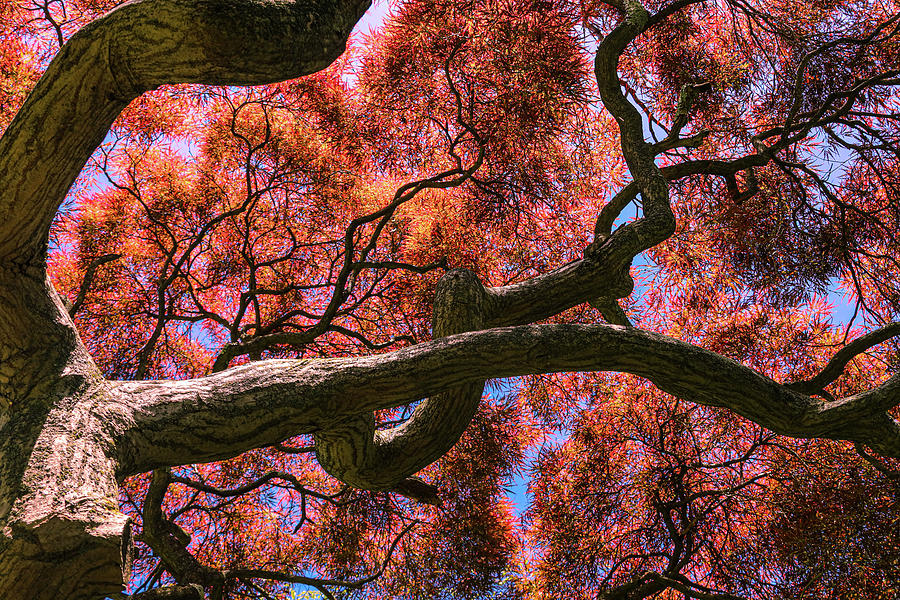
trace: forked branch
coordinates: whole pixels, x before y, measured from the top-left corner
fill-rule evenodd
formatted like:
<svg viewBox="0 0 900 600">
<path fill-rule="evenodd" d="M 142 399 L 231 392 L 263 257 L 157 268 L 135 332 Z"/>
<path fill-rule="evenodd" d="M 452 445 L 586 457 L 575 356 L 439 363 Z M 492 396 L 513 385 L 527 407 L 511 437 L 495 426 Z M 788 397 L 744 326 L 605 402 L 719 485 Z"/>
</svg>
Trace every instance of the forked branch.
<svg viewBox="0 0 900 600">
<path fill-rule="evenodd" d="M 900 335 L 900 323 L 891 323 L 876 330 L 857 338 L 838 351 L 826 365 L 820 373 L 808 380 L 790 383 L 788 387 L 799 392 L 807 394 L 816 394 L 821 392 L 839 377 L 849 362 L 859 355 L 867 351 L 873 347 L 894 337 Z"/>
</svg>

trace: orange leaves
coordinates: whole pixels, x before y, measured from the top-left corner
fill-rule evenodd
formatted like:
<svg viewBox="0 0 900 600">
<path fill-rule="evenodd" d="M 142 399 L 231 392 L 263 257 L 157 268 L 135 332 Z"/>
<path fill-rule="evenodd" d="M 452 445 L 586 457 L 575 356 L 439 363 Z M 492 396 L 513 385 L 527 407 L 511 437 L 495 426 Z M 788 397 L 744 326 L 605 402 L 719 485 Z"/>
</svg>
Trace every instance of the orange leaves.
<svg viewBox="0 0 900 600">
<path fill-rule="evenodd" d="M 412 169 L 435 169 L 454 162 L 453 153 L 470 157 L 479 143 L 486 148 L 486 165 L 476 176 L 486 184 L 469 188 L 491 212 L 490 203 L 505 203 L 502 196 L 538 190 L 560 166 L 565 150 L 553 140 L 557 132 L 569 128 L 576 102 L 586 96 L 586 62 L 571 32 L 569 18 L 553 6 L 542 7 L 539 3 L 471 3 L 465 6 L 446 3 L 405 3 L 390 26 L 373 39 L 374 51 L 362 66 L 359 77 L 363 106 L 373 139 L 381 143 L 378 153 L 387 164 Z M 477 140 L 464 133 L 467 126 L 477 132 Z M 391 135 L 384 139 L 379 132 L 390 126 Z"/>
<path fill-rule="evenodd" d="M 716 584 L 707 578 L 719 571 L 721 558 L 740 539 L 742 524 L 752 520 L 755 509 L 754 491 L 767 473 L 766 438 L 760 431 L 751 432 L 720 411 L 686 407 L 661 397 L 658 391 L 621 386 L 614 393 L 627 403 L 602 405 L 585 412 L 568 439 L 541 452 L 532 489 L 535 499 L 527 514 L 529 537 L 538 549 L 537 582 L 548 596 L 576 590 L 570 597 L 590 597 L 630 585 L 634 576 L 650 571 L 665 573 L 676 563 L 680 572 L 699 584 Z"/>
<path fill-rule="evenodd" d="M 896 484 L 860 459 L 845 445 L 821 442 L 808 445 L 803 455 L 812 458 L 786 462 L 781 468 L 778 479 L 774 482 L 770 500 L 771 520 L 755 533 L 763 540 L 764 551 L 752 554 L 749 548 L 742 552 L 743 562 L 737 570 L 747 577 L 747 566 L 783 573 L 783 579 L 769 580 L 759 587 L 760 592 L 791 599 L 834 598 L 874 598 L 886 600 L 895 596 L 897 588 L 896 567 L 900 562 L 900 545 L 896 535 L 898 496 Z"/>
<path fill-rule="evenodd" d="M 23 31 L 29 15 L 20 5 L 14 2 L 4 1 L 0 3 L 0 132 L 5 130 L 18 109 L 24 101 L 27 94 L 37 81 L 42 70 L 39 53 Z"/>
</svg>

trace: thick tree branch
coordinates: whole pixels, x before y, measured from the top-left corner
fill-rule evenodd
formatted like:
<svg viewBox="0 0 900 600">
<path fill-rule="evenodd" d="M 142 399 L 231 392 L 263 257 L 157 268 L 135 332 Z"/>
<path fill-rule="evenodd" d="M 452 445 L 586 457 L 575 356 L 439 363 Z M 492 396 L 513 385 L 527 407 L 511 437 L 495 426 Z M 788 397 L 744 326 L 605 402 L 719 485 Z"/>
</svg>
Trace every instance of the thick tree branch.
<svg viewBox="0 0 900 600">
<path fill-rule="evenodd" d="M 403 424 L 389 429 L 376 431 L 374 414 L 366 413 L 340 427 L 329 428 L 315 434 L 317 458 L 323 469 L 348 484 L 365 489 L 397 490 L 434 503 L 436 496 L 433 490 L 426 489 L 424 482 L 406 479 L 446 453 L 458 440 L 474 415 L 482 396 L 484 380 L 465 384 L 422 401 Z M 480 329 L 483 324 L 484 288 L 472 272 L 464 270 L 454 270 L 444 275 L 437 287 L 434 303 L 433 332 L 436 337 Z"/>
<path fill-rule="evenodd" d="M 626 252 L 617 252 L 620 248 L 603 247 L 599 252 L 584 259 L 571 262 L 549 272 L 515 284 L 486 289 L 485 313 L 485 327 L 493 327 L 524 324 L 546 319 L 567 309 L 595 298 L 604 296 L 619 298 L 628 296 L 633 289 L 634 284 L 628 271 L 633 256 Z"/>
<path fill-rule="evenodd" d="M 601 297 L 590 301 L 591 306 L 599 310 L 604 319 L 611 324 L 620 325 L 629 327 L 633 326 L 624 311 L 615 299 L 608 297 Z"/>
<path fill-rule="evenodd" d="M 862 443 L 887 456 L 900 456 L 900 428 L 885 412 L 900 402 L 900 377 L 893 377 L 879 387 L 832 403 L 805 396 L 745 366 L 707 350 L 659 334 L 612 325 L 545 325 L 513 327 L 459 334 L 377 356 L 315 360 L 269 360 L 238 367 L 204 378 L 182 381 L 121 382 L 113 392 L 121 401 L 115 419 L 109 418 L 119 453 L 120 477 L 164 466 L 224 459 L 253 448 L 271 445 L 292 435 L 323 431 L 356 422 L 360 414 L 396 406 L 483 379 L 538 373 L 585 371 L 618 371 L 644 376 L 665 392 L 696 403 L 727 408 L 774 431 L 788 436 L 844 439 Z"/>
<path fill-rule="evenodd" d="M 596 240 L 586 249 L 584 259 L 571 262 L 549 272 L 518 283 L 487 289 L 485 327 L 492 327 L 525 324 L 545 319 L 577 305 L 600 297 L 621 298 L 630 295 L 634 284 L 627 270 L 634 256 L 632 252 L 640 244 L 625 243 L 607 243 L 615 220 L 627 204 L 635 199 L 640 191 L 640 185 L 633 181 L 619 191 L 602 210 L 595 227 Z M 772 159 L 770 154 L 750 154 L 731 160 L 693 160 L 660 168 L 661 174 L 670 181 L 701 174 L 732 176 L 738 172 L 767 164 Z M 616 230 L 615 235 L 623 239 L 633 237 L 635 221 Z"/>
<path fill-rule="evenodd" d="M 655 163 L 655 153 L 653 147 L 644 140 L 642 117 L 638 111 L 623 94 L 618 75 L 618 61 L 625 47 L 649 26 L 650 16 L 644 7 L 635 0 L 625 1 L 626 17 L 599 45 L 595 59 L 595 75 L 601 100 L 619 126 L 623 155 L 643 199 L 644 217 L 621 228 L 605 243 L 623 247 L 622 251 L 635 256 L 642 251 L 659 243 L 674 232 L 675 220 L 669 202 L 667 181 Z M 677 2 L 673 4 L 686 5 L 691 2 Z"/>
</svg>

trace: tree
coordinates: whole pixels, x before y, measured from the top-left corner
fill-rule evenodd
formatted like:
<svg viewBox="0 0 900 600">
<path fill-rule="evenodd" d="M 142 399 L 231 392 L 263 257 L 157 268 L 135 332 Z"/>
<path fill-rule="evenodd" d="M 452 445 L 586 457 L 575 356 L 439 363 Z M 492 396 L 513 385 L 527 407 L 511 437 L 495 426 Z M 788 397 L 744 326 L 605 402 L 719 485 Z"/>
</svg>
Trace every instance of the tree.
<svg viewBox="0 0 900 600">
<path fill-rule="evenodd" d="M 324 597 L 735 598 L 896 597 L 899 434 L 896 417 L 900 195 L 900 4 L 887 0 L 584 1 L 406 0 L 377 34 L 347 40 L 370 2 L 279 2 L 139 0 L 128 2 L 0 2 L 0 265 L 0 465 L 0 597 L 62 599 L 116 597 L 127 583 L 137 599 L 285 597 L 302 584 Z M 529 474 L 533 501 L 519 522 L 502 486 Z M 838 285 L 855 309 L 847 325 L 833 323 L 827 293 Z"/>
</svg>

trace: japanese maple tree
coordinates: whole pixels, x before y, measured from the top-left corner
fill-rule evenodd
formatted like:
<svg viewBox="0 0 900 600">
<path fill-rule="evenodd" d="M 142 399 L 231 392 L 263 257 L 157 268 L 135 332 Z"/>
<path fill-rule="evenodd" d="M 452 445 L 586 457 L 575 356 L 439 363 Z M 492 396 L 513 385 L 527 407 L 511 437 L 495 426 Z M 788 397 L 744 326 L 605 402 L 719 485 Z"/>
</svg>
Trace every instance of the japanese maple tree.
<svg viewBox="0 0 900 600">
<path fill-rule="evenodd" d="M 900 592 L 900 356 L 900 92 L 900 4 L 894 0 L 399 0 L 376 7 L 387 14 L 374 30 L 351 32 L 369 8 L 369 0 L 254 2 L 246 0 L 0 0 L 0 597 L 56 600 L 109 598 L 558 598 L 738 600 L 840 598 L 894 599 Z"/>
</svg>

